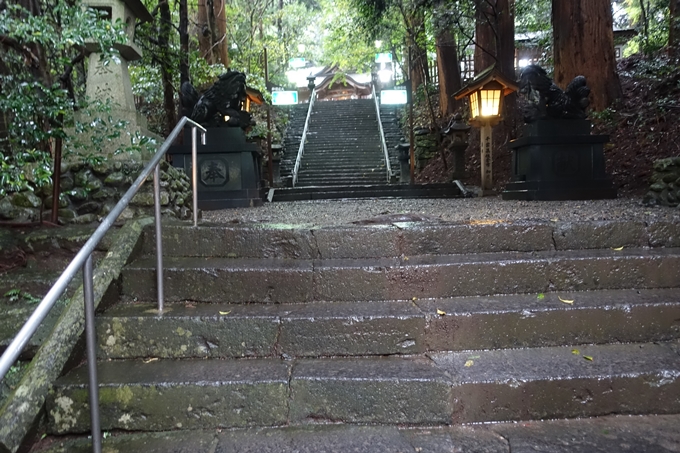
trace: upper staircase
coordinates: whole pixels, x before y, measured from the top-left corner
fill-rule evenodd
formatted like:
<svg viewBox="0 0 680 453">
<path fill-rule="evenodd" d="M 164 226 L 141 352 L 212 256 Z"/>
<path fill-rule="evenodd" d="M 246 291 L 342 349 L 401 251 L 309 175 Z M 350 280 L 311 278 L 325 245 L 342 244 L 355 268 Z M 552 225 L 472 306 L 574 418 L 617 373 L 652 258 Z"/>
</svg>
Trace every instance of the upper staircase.
<svg viewBox="0 0 680 453">
<path fill-rule="evenodd" d="M 565 224 L 546 222 L 460 224 L 398 221 L 373 224 L 318 228 L 225 226 L 166 226 L 163 231 L 168 304 L 162 315 L 154 309 L 155 279 L 152 230 L 147 232 L 143 254 L 123 269 L 120 302 L 97 317 L 102 430 L 176 432 L 147 438 L 136 447 L 126 436 L 110 439 L 126 452 L 147 451 L 481 451 L 459 443 L 467 437 L 450 436 L 460 449 L 422 449 L 432 430 L 403 430 L 409 427 L 438 427 L 470 423 L 595 417 L 613 414 L 680 414 L 680 249 L 662 247 L 677 244 L 678 225 L 647 225 L 628 222 Z M 57 381 L 47 403 L 49 432 L 55 435 L 86 433 L 89 428 L 86 366 L 79 366 Z M 224 428 L 273 428 L 262 431 L 227 431 L 219 435 L 205 431 Z M 337 439 L 336 448 L 319 448 L 320 439 Z M 506 453 L 506 442 L 482 451 Z M 467 431 L 468 440 L 485 438 L 486 434 Z M 185 449 L 162 450 L 175 443 Z M 339 432 L 350 433 L 342 444 Z M 501 433 L 507 425 L 493 425 Z M 589 440 L 602 435 L 599 428 Z"/>
<path fill-rule="evenodd" d="M 464 195 L 458 186 L 451 184 L 408 185 L 397 184 L 400 174 L 400 167 L 395 146 L 399 143 L 401 135 L 395 106 L 384 106 L 380 108 L 380 117 L 384 132 L 391 168 L 388 176 L 374 99 L 358 99 L 339 101 L 317 101 L 313 104 L 296 185 L 292 187 L 293 172 L 304 129 L 308 104 L 295 105 L 290 111 L 290 120 L 284 140 L 284 153 L 281 163 L 281 178 L 287 187 L 275 189 L 272 201 L 288 201 L 317 199 L 383 197 L 418 198 L 458 197 Z"/>
<path fill-rule="evenodd" d="M 311 114 L 308 132 L 296 186 L 340 186 L 385 184 L 389 182 L 387 177 L 384 153 L 383 153 L 374 100 L 370 99 L 358 99 L 338 101 L 315 101 Z"/>
</svg>

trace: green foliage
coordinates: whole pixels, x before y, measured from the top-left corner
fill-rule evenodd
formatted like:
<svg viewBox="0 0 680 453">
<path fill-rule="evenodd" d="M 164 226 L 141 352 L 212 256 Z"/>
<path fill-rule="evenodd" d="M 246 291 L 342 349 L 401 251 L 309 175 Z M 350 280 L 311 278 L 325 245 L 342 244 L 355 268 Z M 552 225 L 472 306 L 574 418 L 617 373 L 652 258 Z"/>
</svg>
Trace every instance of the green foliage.
<svg viewBox="0 0 680 453">
<path fill-rule="evenodd" d="M 7 155 L 0 152 L 0 196 L 4 196 L 11 192 L 16 192 L 24 190 L 29 190 L 33 191 L 37 188 L 47 186 L 51 184 L 51 157 L 48 153 L 32 149 L 25 151 Z"/>
<path fill-rule="evenodd" d="M 642 53 L 646 55 L 651 55 L 668 44 L 669 28 L 669 15 L 668 0 L 624 0 L 624 7 L 630 21 L 630 25 L 639 33 L 629 41 L 623 53 L 626 57 L 636 53 Z"/>
<path fill-rule="evenodd" d="M 546 32 L 550 32 L 552 27 L 551 20 L 551 0 L 515 0 L 515 21 L 516 33 Z"/>
<path fill-rule="evenodd" d="M 341 0 L 335 1 L 323 0 L 323 14 L 319 21 L 324 31 L 322 44 L 323 52 L 320 62 L 326 65 L 336 64 L 344 70 L 350 70 L 360 72 L 370 71 L 376 51 L 373 39 L 379 36 L 384 41 L 383 46 L 390 49 L 387 36 L 381 36 L 366 28 L 361 25 L 361 19 L 356 10 L 352 5 L 352 0 Z"/>
<path fill-rule="evenodd" d="M 64 120 L 84 98 L 84 87 L 81 81 L 84 77 L 85 43 L 95 43 L 100 46 L 105 63 L 117 55 L 113 45 L 127 41 L 123 24 L 103 21 L 100 13 L 92 9 L 85 8 L 80 1 L 44 0 L 38 3 L 43 13 L 35 16 L 17 4 L 5 4 L 0 13 L 0 34 L 10 39 L 0 49 L 3 70 L 0 74 L 0 111 L 7 117 L 6 130 L 0 131 L 1 166 L 0 175 L 0 194 L 37 187 L 47 184 L 50 165 L 49 151 L 55 139 L 66 138 L 67 132 Z M 36 163 L 28 173 L 22 169 L 27 163 Z"/>
<path fill-rule="evenodd" d="M 86 162 L 95 163 L 95 159 L 103 159 L 102 155 L 105 151 L 110 150 L 111 143 L 119 143 L 118 147 L 113 150 L 113 154 L 134 154 L 139 153 L 143 156 L 153 153 L 158 145 L 154 139 L 141 135 L 137 132 L 131 133 L 129 129 L 129 122 L 118 118 L 112 114 L 114 106 L 108 101 L 98 101 L 91 101 L 82 109 L 75 113 L 70 114 L 67 118 L 66 124 L 70 126 L 73 133 L 69 133 L 65 139 L 65 156 L 77 156 Z"/>
<path fill-rule="evenodd" d="M 6 292 L 3 296 L 11 303 L 15 303 L 23 300 L 30 304 L 40 303 L 41 299 L 34 296 L 27 292 L 15 288 Z"/>
</svg>

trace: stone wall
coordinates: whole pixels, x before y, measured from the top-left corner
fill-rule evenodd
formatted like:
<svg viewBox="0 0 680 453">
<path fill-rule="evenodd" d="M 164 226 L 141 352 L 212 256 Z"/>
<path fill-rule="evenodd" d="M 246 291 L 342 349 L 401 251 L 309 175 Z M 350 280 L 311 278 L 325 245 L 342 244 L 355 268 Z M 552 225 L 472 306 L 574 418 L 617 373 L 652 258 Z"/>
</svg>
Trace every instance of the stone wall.
<svg viewBox="0 0 680 453">
<path fill-rule="evenodd" d="M 646 194 L 643 200 L 645 204 L 668 206 L 674 207 L 680 205 L 680 157 L 673 157 L 655 161 L 653 167 L 654 171 L 651 178 L 651 184 L 649 192 Z"/>
<path fill-rule="evenodd" d="M 97 164 L 92 164 L 81 161 L 75 162 L 66 162 L 62 163 L 61 192 L 59 207 L 59 223 L 85 224 L 98 221 L 109 213 L 135 180 L 143 168 L 145 163 L 133 160 L 128 161 L 114 161 Z M 172 167 L 166 162 L 162 162 L 160 176 L 162 215 L 185 219 L 191 218 L 192 195 L 190 180 L 183 170 Z M 0 199 L 0 220 L 19 223 L 24 222 L 34 222 L 39 220 L 41 203 L 43 207 L 43 219 L 49 219 L 52 205 L 52 185 L 34 191 L 26 191 L 10 194 Z M 123 220 L 153 215 L 153 173 L 118 219 Z"/>
<path fill-rule="evenodd" d="M 414 135 L 415 141 L 414 151 L 416 162 L 415 161 L 416 169 L 419 171 L 426 167 L 429 161 L 438 155 L 438 149 L 436 135 L 424 128 L 421 128 L 416 130 Z"/>
</svg>

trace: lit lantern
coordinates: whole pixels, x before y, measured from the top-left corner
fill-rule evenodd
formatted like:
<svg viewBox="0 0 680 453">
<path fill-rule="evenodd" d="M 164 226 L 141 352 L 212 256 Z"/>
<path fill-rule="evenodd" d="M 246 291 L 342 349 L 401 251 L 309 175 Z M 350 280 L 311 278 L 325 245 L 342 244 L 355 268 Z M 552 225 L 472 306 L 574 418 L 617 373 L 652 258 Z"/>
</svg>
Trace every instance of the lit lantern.
<svg viewBox="0 0 680 453">
<path fill-rule="evenodd" d="M 486 121 L 496 119 L 501 120 L 503 93 L 503 85 L 494 80 L 469 95 L 471 114 L 472 121 Z"/>
<path fill-rule="evenodd" d="M 493 65 L 482 72 L 466 86 L 453 95 L 457 101 L 468 96 L 470 107 L 470 124 L 480 128 L 481 135 L 480 139 L 481 145 L 481 177 L 483 193 L 490 193 L 493 188 L 492 161 L 492 127 L 502 121 L 503 98 L 518 89 L 516 83 L 503 76 Z"/>
</svg>

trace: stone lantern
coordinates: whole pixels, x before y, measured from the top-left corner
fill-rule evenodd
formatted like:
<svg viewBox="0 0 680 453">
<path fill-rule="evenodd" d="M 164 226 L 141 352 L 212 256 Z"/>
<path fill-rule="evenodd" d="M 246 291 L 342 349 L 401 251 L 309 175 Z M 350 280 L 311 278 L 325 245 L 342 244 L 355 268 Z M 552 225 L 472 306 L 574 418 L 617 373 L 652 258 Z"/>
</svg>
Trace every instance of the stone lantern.
<svg viewBox="0 0 680 453">
<path fill-rule="evenodd" d="M 454 157 L 454 171 L 451 179 L 458 180 L 465 178 L 465 151 L 469 144 L 469 132 L 472 127 L 464 122 L 461 114 L 457 113 L 449 124 L 446 129 L 442 131 L 442 135 L 449 136 L 451 137 L 451 141 L 450 148 Z"/>
<path fill-rule="evenodd" d="M 134 101 L 128 68 L 128 62 L 137 60 L 142 57 L 142 51 L 134 42 L 135 24 L 137 20 L 143 22 L 152 21 L 153 17 L 140 0 L 84 0 L 85 5 L 101 12 L 113 23 L 120 21 L 124 24 L 128 39 L 127 43 L 114 45 L 121 55 L 117 58 L 111 59 L 105 66 L 100 58 L 100 50 L 95 42 L 87 42 L 85 46 L 89 54 L 86 94 L 92 100 L 109 101 L 113 104 L 112 115 L 115 119 L 128 121 L 130 126 L 126 129 L 131 133 L 138 132 L 143 135 L 154 136 L 146 130 L 146 119 L 137 113 Z M 111 154 L 120 144 L 129 144 L 129 140 L 121 139 L 121 143 L 110 143 L 111 149 L 102 150 L 107 154 Z"/>
</svg>

